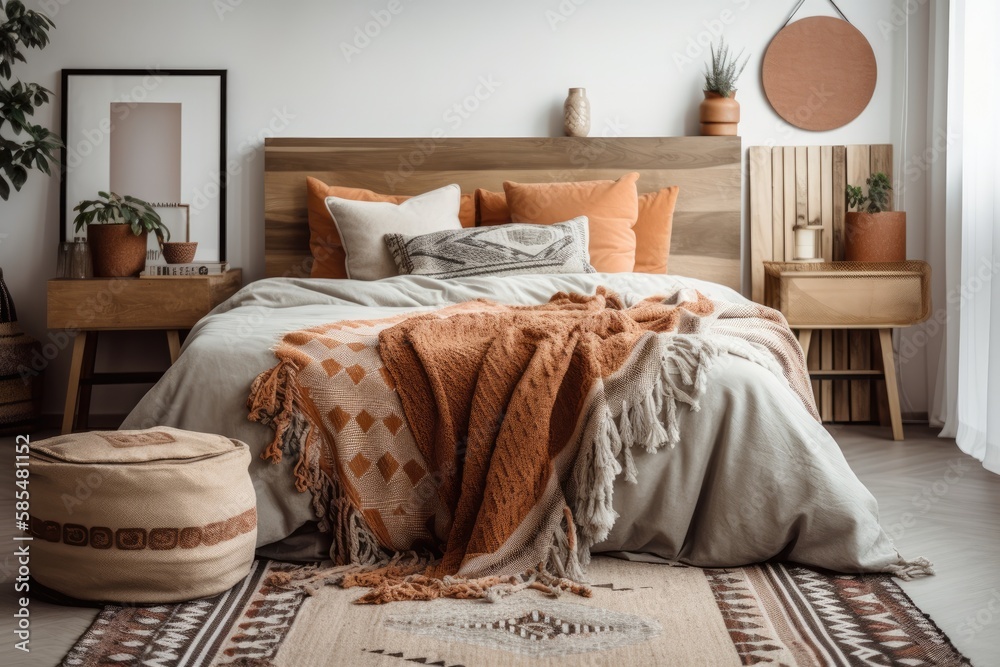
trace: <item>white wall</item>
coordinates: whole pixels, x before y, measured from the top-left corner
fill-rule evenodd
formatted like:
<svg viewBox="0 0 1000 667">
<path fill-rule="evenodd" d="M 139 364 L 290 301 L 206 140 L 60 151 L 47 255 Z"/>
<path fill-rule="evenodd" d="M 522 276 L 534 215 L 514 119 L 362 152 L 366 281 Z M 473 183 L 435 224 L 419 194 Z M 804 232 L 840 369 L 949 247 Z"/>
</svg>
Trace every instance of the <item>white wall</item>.
<svg viewBox="0 0 1000 667">
<path fill-rule="evenodd" d="M 644 1 L 574 0 L 475 2 L 456 0 L 369 0 L 361 3 L 342 0 L 28 0 L 28 5 L 50 13 L 58 26 L 49 49 L 29 54 L 29 64 L 15 67 L 17 76 L 56 89 L 61 68 L 226 68 L 230 71 L 229 156 L 238 160 L 242 171 L 232 178 L 229 199 L 229 257 L 249 281 L 263 276 L 262 137 L 273 132 L 286 136 L 428 136 L 439 127 L 451 136 L 554 136 L 560 132 L 560 107 L 570 86 L 586 86 L 593 107 L 593 135 L 609 131 L 634 136 L 695 134 L 707 41 L 718 31 L 752 56 L 739 88 L 744 146 L 767 144 L 897 143 L 901 135 L 903 50 L 902 0 L 839 0 L 840 7 L 872 43 L 880 70 L 874 100 L 859 119 L 835 131 L 817 134 L 796 130 L 778 118 L 768 105 L 759 82 L 760 63 L 768 43 L 794 3 L 758 0 Z M 26 330 L 45 338 L 45 281 L 54 274 L 58 231 L 58 182 L 33 173 L 27 187 L 0 208 L 0 261 Z M 167 357 L 158 336 L 114 335 L 97 360 L 106 367 L 125 349 L 154 367 Z M 61 411 L 69 353 L 63 352 L 47 373 L 47 410 Z M 903 369 L 909 410 L 926 410 L 922 356 Z M 343 50 L 374 17 L 393 5 L 401 10 L 348 60 Z M 127 412 L 135 391 L 106 389 L 97 398 L 97 412 Z M 482 88 L 481 81 L 491 81 L 493 90 L 466 119 L 448 110 Z M 922 257 L 920 199 L 910 203 L 912 256 Z M 910 80 L 926 81 L 925 50 L 910 45 Z M 834 14 L 827 0 L 808 0 L 798 15 Z M 58 128 L 58 103 L 43 110 L 38 120 Z M 912 126 L 908 138 L 922 151 L 926 133 Z M 923 1 L 914 3 L 917 21 L 927 22 Z M 911 100 L 919 103 L 919 89 L 912 89 Z"/>
</svg>

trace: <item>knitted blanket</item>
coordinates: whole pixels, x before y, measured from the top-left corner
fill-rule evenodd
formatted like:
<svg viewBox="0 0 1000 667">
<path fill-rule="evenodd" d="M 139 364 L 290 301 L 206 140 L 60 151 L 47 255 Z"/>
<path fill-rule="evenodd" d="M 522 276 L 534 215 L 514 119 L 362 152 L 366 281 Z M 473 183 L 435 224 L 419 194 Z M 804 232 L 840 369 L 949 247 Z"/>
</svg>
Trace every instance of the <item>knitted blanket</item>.
<svg viewBox="0 0 1000 667">
<path fill-rule="evenodd" d="M 546 305 L 510 307 L 481 300 L 406 319 L 334 323 L 285 335 L 275 351 L 280 364 L 256 378 L 249 400 L 250 419 L 274 425 L 276 437 L 263 456 L 279 461 L 285 451 L 299 456 L 295 477 L 300 491 L 311 490 L 320 525 L 334 533 L 333 560 L 349 568 L 332 573 L 336 583 L 371 587 L 360 603 L 453 596 L 495 598 L 525 587 L 588 593 L 581 583 L 591 546 L 605 538 L 616 520 L 611 497 L 615 478 L 623 472 L 634 482 L 631 447 L 642 446 L 649 451 L 675 446 L 680 437 L 675 418 L 680 403 L 697 410 L 706 370 L 726 352 L 754 360 L 785 378 L 807 408 L 816 415 L 802 353 L 780 315 L 757 305 L 715 304 L 697 292 L 686 292 L 674 306 L 653 298 L 626 309 L 615 295 L 599 290 L 596 295 L 557 294 Z M 316 579 L 330 581 L 331 571 L 319 571 Z M 434 556 L 399 555 L 413 551 Z"/>
</svg>

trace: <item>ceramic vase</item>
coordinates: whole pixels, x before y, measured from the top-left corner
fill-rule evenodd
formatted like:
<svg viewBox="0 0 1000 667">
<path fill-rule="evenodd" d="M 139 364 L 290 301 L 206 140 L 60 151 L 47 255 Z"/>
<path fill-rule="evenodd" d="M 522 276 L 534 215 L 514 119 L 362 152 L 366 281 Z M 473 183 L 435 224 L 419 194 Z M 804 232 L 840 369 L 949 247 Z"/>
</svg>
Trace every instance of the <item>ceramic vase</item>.
<svg viewBox="0 0 1000 667">
<path fill-rule="evenodd" d="M 737 91 L 733 91 L 729 97 L 724 97 L 718 93 L 710 91 L 704 91 L 705 98 L 701 103 L 699 110 L 702 136 L 736 136 L 738 132 L 738 124 L 740 120 L 740 105 L 735 99 Z"/>
<path fill-rule="evenodd" d="M 564 129 L 566 136 L 577 137 L 585 137 L 589 135 L 590 129 L 590 104 L 584 88 L 570 88 L 568 96 L 564 104 Z"/>
</svg>

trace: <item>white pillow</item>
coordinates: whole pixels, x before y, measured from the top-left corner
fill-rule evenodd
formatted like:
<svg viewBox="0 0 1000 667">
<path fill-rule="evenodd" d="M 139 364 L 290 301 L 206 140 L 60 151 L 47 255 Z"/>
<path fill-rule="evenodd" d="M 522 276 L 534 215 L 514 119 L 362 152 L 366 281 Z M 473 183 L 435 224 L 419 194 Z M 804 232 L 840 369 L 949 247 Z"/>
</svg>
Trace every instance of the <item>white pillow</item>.
<svg viewBox="0 0 1000 667">
<path fill-rule="evenodd" d="M 346 270 L 349 278 L 359 280 L 375 280 L 398 275 L 397 267 L 383 239 L 386 234 L 420 235 L 440 231 L 458 230 L 462 228 L 459 216 L 461 188 L 454 184 L 411 198 L 400 204 L 356 201 L 337 197 L 327 197 L 325 202 L 337 228 L 346 254 Z"/>
</svg>

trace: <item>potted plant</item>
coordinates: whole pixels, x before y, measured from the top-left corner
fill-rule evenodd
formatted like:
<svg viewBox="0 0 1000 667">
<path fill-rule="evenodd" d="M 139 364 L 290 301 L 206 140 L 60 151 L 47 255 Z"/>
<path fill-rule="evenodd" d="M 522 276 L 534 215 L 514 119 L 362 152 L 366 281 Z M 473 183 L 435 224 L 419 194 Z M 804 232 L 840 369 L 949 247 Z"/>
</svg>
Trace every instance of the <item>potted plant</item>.
<svg viewBox="0 0 1000 667">
<path fill-rule="evenodd" d="M 11 64 L 17 61 L 26 62 L 23 50 L 30 48 L 43 49 L 49 42 L 47 31 L 55 25 L 46 15 L 25 8 L 21 0 L 11 0 L 5 3 L 0 0 L 0 132 L 8 125 L 12 133 L 7 136 L 0 135 L 0 199 L 7 201 L 12 189 L 19 191 L 27 180 L 29 170 L 34 168 L 50 175 L 50 164 L 58 162 L 52 153 L 62 146 L 61 141 L 47 129 L 30 121 L 36 109 L 48 103 L 51 91 L 37 84 L 17 81 L 8 88 L 6 84 L 12 77 Z"/>
<path fill-rule="evenodd" d="M 0 1 L 0 200 L 7 201 L 13 191 L 20 191 L 28 178 L 30 170 L 37 169 L 46 174 L 51 174 L 50 165 L 58 163 L 53 153 L 62 146 L 60 140 L 46 128 L 31 122 L 35 110 L 49 102 L 51 91 L 35 83 L 25 83 L 18 80 L 8 86 L 13 76 L 12 65 L 17 62 L 26 62 L 25 50 L 42 49 L 49 43 L 48 31 L 55 25 L 46 15 L 26 8 L 20 0 Z M 3 272 L 0 268 L 0 367 L 4 368 L 6 377 L 0 380 L 0 390 L 5 406 L 0 416 L 0 432 L 24 434 L 32 431 L 40 413 L 43 386 L 42 375 L 45 364 L 41 344 L 23 331 L 19 323 L 13 300 L 3 280 Z M 8 216 L 6 210 L 3 217 L 6 223 Z"/>
<path fill-rule="evenodd" d="M 866 180 L 868 188 L 867 195 L 862 187 L 847 185 L 848 207 L 857 211 L 847 213 L 845 224 L 845 257 L 846 261 L 869 262 L 901 262 L 906 260 L 906 212 L 892 211 L 891 193 L 892 188 L 888 175 L 878 171 Z"/>
<path fill-rule="evenodd" d="M 735 84 L 747 65 L 749 56 L 740 61 L 743 51 L 733 57 L 724 39 L 721 39 L 718 48 L 710 45 L 711 63 L 706 65 L 704 99 L 700 106 L 701 135 L 706 136 L 737 136 L 740 117 L 740 104 L 735 100 L 736 92 Z"/>
<path fill-rule="evenodd" d="M 121 196 L 115 193 L 99 192 L 99 199 L 82 201 L 73 209 L 78 213 L 75 219 L 75 228 L 78 233 L 86 226 L 89 246 L 93 260 L 95 277 L 125 277 L 136 276 L 144 269 L 147 255 L 147 239 L 149 231 L 155 233 L 160 244 L 169 239 L 169 229 L 163 224 L 159 215 L 146 201 L 130 196 Z"/>
</svg>

